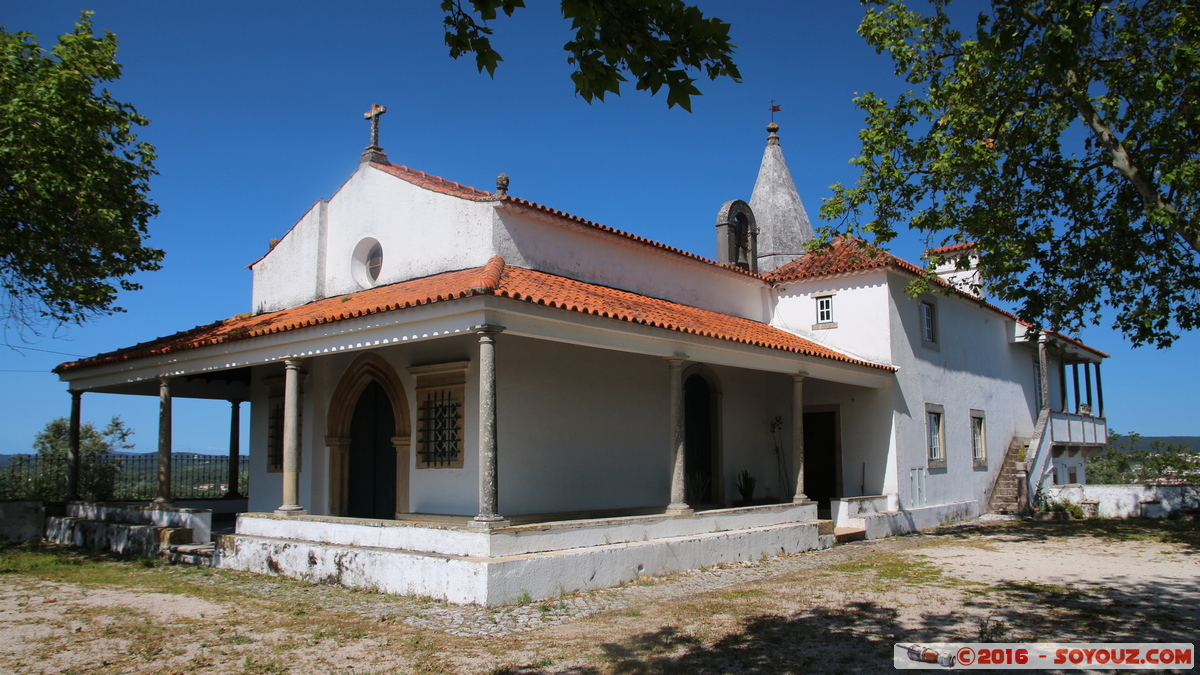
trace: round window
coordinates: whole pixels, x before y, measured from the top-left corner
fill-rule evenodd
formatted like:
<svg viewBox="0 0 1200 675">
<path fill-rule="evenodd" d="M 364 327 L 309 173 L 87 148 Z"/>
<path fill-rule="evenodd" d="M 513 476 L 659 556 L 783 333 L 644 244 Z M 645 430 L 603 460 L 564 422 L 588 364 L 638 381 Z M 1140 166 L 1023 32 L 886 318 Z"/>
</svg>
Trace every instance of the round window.
<svg viewBox="0 0 1200 675">
<path fill-rule="evenodd" d="M 368 252 L 366 262 L 366 269 L 367 275 L 372 283 L 378 280 L 379 274 L 382 267 L 383 257 L 382 248 L 379 243 L 375 243 Z"/>
<path fill-rule="evenodd" d="M 362 288 L 369 288 L 375 285 L 381 275 L 383 267 L 383 253 L 381 244 L 373 238 L 365 238 L 356 245 L 353 255 L 352 268 L 354 279 Z"/>
</svg>

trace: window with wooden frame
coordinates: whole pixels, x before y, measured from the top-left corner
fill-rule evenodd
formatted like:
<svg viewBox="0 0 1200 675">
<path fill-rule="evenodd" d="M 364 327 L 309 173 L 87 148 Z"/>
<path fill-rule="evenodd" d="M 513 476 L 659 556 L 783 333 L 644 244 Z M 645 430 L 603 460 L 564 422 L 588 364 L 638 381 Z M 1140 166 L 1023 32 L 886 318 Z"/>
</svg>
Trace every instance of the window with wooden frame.
<svg viewBox="0 0 1200 675">
<path fill-rule="evenodd" d="M 928 469 L 946 469 L 945 437 L 943 420 L 944 416 L 944 409 L 941 405 L 927 403 L 925 412 L 926 420 L 927 454 Z"/>
<path fill-rule="evenodd" d="M 837 324 L 834 317 L 834 301 L 835 291 L 827 291 L 829 292 L 814 293 L 812 296 L 815 302 L 816 312 L 816 322 L 812 327 L 813 330 L 825 330 L 837 328 Z"/>
<path fill-rule="evenodd" d="M 464 411 L 466 372 L 470 361 L 461 361 L 410 367 L 408 371 L 416 377 L 417 417 L 415 446 L 417 469 L 462 468 L 464 455 Z"/>
<path fill-rule="evenodd" d="M 283 441 L 285 398 L 285 378 L 281 376 L 264 379 L 263 383 L 268 387 L 267 471 L 271 473 L 278 473 L 283 471 L 283 456 L 284 452 Z M 303 386 L 306 374 L 300 373 L 301 397 L 297 422 L 298 439 L 302 448 L 303 408 Z"/>
<path fill-rule="evenodd" d="M 970 416 L 972 451 L 972 459 L 974 467 L 987 467 L 987 462 L 985 418 L 984 412 L 979 410 L 970 410 Z"/>
<path fill-rule="evenodd" d="M 938 327 L 937 306 L 936 302 L 932 299 L 926 299 L 919 302 L 920 314 L 920 333 L 923 346 L 936 349 L 939 343 Z"/>
</svg>

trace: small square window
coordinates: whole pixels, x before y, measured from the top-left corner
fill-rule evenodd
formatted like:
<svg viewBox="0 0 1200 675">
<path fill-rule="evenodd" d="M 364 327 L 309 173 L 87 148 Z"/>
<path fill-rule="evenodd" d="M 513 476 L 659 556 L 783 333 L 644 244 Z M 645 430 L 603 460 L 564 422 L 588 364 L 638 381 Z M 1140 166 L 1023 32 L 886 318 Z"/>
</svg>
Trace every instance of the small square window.
<svg viewBox="0 0 1200 675">
<path fill-rule="evenodd" d="M 920 304 L 921 326 L 921 334 L 923 342 L 931 344 L 938 344 L 937 310 L 936 305 L 930 301 L 922 301 Z"/>
<path fill-rule="evenodd" d="M 834 322 L 833 313 L 833 296 L 824 296 L 817 298 L 817 323 L 821 324 Z"/>
<path fill-rule="evenodd" d="M 926 422 L 927 454 L 928 468 L 933 469 L 942 469 L 946 468 L 945 438 L 943 421 L 944 409 L 941 405 L 933 404 L 926 404 Z"/>
<path fill-rule="evenodd" d="M 970 419 L 971 427 L 972 453 L 973 466 L 977 467 L 987 467 L 987 461 L 985 423 L 985 417 L 983 411 L 972 410 Z"/>
</svg>

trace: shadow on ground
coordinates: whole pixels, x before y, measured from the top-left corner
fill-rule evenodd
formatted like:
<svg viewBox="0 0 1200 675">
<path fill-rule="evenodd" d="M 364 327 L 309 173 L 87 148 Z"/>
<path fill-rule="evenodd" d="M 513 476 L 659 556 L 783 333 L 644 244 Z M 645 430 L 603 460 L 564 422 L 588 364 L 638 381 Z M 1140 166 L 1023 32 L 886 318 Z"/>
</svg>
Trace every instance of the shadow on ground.
<svg viewBox="0 0 1200 675">
<path fill-rule="evenodd" d="M 1181 545 L 1184 553 L 1192 555 L 1200 554 L 1200 522 L 1179 520 L 1127 519 L 1118 520 L 1096 519 L 1094 520 L 998 522 L 948 526 L 938 531 L 938 536 L 949 537 L 1002 536 L 1009 541 L 1044 541 L 1049 539 L 1079 536 L 1090 536 L 1118 542 L 1142 541 L 1167 543 Z"/>
<path fill-rule="evenodd" d="M 845 609 L 818 608 L 791 616 L 759 615 L 745 619 L 741 629 L 708 645 L 670 625 L 638 634 L 618 643 L 602 644 L 606 666 L 564 669 L 519 666 L 493 671 L 498 674 L 560 673 L 564 675 L 638 675 L 688 673 L 741 673 L 752 675 L 783 673 L 870 673 L 891 671 L 893 647 L 896 642 L 945 642 L 949 641 L 1192 642 L 1200 630 L 1200 577 L 1189 580 L 1146 580 L 1133 584 L 1065 586 L 1032 582 L 1007 582 L 989 586 L 963 586 L 964 602 L 955 609 L 928 608 L 902 623 L 896 609 L 869 602 L 856 603 Z M 1200 553 L 1200 528 L 1195 523 L 1163 521 L 1080 521 L 968 525 L 943 529 L 935 535 L 953 540 L 994 534 L 1010 541 L 1039 541 L 1088 536 L 1120 541 L 1157 541 L 1181 545 L 1180 555 Z"/>
</svg>

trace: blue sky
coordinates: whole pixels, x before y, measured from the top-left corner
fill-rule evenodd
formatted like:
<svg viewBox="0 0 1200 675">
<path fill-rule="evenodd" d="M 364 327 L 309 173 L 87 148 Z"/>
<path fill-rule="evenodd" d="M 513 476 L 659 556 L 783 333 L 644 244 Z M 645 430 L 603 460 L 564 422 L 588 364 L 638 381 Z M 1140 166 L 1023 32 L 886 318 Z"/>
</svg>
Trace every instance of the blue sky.
<svg viewBox="0 0 1200 675">
<path fill-rule="evenodd" d="M 493 80 L 476 72 L 473 60 L 447 57 L 437 0 L 398 2 L 125 2 L 89 2 L 96 27 L 117 33 L 124 76 L 108 88 L 153 121 L 139 134 L 159 151 L 151 195 L 161 208 L 149 243 L 167 251 L 163 270 L 138 276 L 145 289 L 120 297 L 128 312 L 48 333 L 24 347 L 87 356 L 249 311 L 252 263 L 318 199 L 331 196 L 354 170 L 370 130 L 362 115 L 374 102 L 386 105 L 380 140 L 392 161 L 490 191 L 499 172 L 511 175 L 511 194 L 707 256 L 715 255 L 714 218 L 723 201 L 749 198 L 765 143 L 768 101 L 778 101 L 783 148 L 808 213 L 814 218 L 831 184 L 856 179 L 851 166 L 863 117 L 851 101 L 857 91 L 898 92 L 889 59 L 877 55 L 854 33 L 863 10 L 855 2 L 701 2 L 702 10 L 731 22 L 743 83 L 703 83 L 691 115 L 631 87 L 621 97 L 590 105 L 574 95 L 562 46 L 571 34 L 554 1 L 530 0 L 531 7 L 496 22 L 494 45 L 505 59 Z M 1114 356 L 1104 364 L 1105 401 L 1111 429 L 1153 435 L 1199 435 L 1193 380 L 1200 369 L 1200 335 L 1188 334 L 1171 350 L 1133 349 L 1103 321 L 1081 337 Z M 69 395 L 50 369 L 70 356 L 0 347 L 0 406 L 5 424 L 0 453 L 26 452 L 46 421 L 69 412 Z M 174 442 L 176 451 L 221 452 L 228 443 L 228 403 L 176 400 Z M 78 18 L 79 2 L 2 0 L 0 16 L 8 30 L 34 32 L 46 48 Z M 91 394 L 83 397 L 83 415 L 100 425 L 118 413 L 134 428 L 139 451 L 153 451 L 157 420 L 157 399 Z M 911 234 L 892 247 L 897 254 L 916 261 L 925 243 Z M 23 345 L 11 331 L 6 341 Z"/>
</svg>

